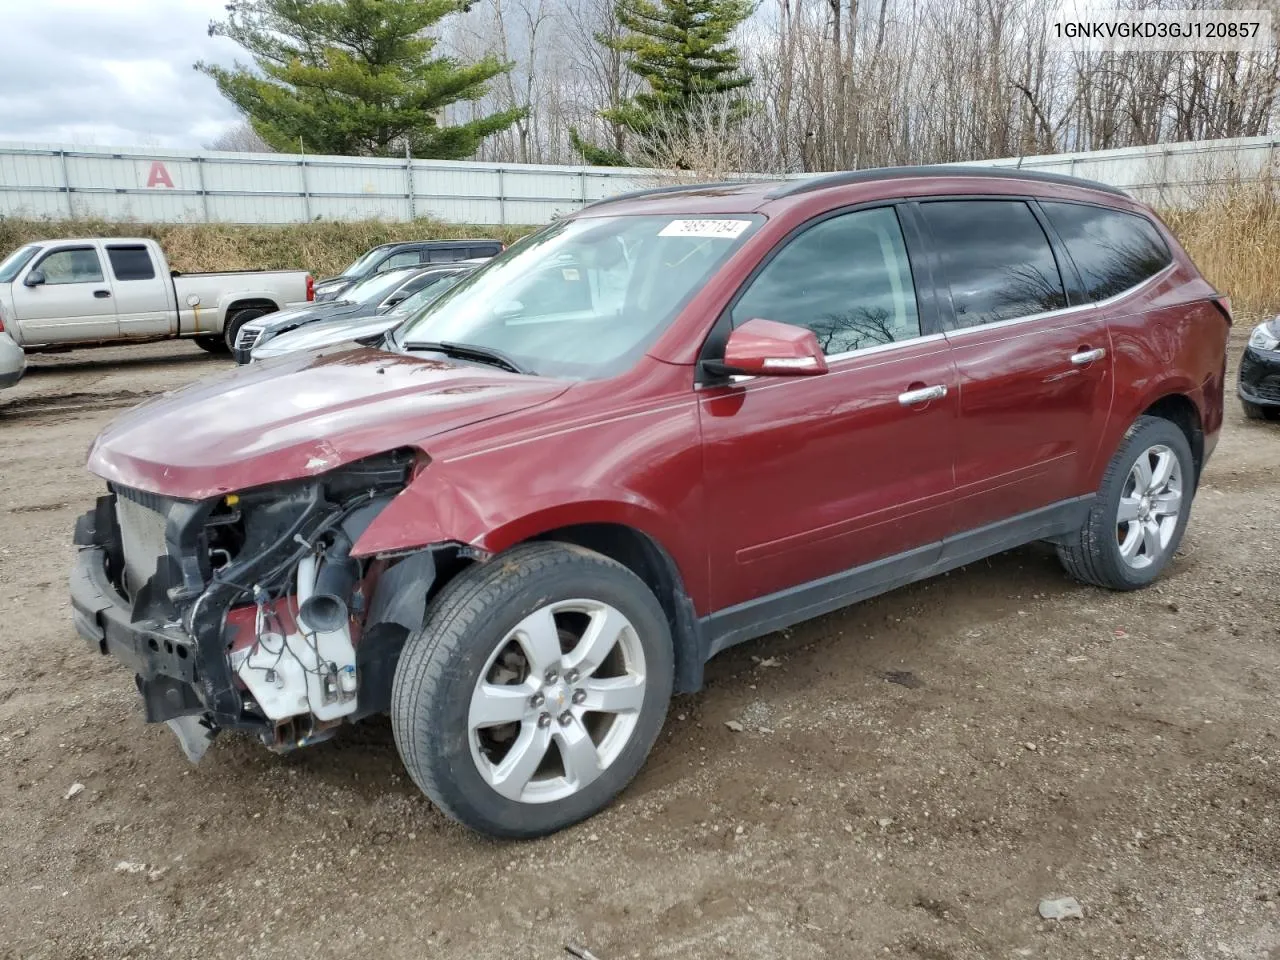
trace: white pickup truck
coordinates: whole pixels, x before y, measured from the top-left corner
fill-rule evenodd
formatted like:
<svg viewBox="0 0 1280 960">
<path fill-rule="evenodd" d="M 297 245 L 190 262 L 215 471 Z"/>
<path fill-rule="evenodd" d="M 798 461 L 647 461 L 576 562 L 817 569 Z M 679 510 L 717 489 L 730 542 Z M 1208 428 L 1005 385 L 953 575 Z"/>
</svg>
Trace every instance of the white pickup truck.
<svg viewBox="0 0 1280 960">
<path fill-rule="evenodd" d="M 212 353 L 228 350 L 242 324 L 287 305 L 314 299 L 313 278 L 304 270 L 181 274 L 171 270 L 159 244 L 149 239 L 91 238 L 35 242 L 19 248 L 0 263 L 0 322 L 25 352 L 186 337 Z"/>
</svg>

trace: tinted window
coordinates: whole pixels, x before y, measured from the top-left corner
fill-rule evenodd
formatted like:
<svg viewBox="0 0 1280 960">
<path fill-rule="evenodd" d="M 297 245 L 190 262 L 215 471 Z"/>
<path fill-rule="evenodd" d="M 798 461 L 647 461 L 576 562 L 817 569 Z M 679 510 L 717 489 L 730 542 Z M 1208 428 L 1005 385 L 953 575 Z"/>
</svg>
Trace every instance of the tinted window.
<svg viewBox="0 0 1280 960">
<path fill-rule="evenodd" d="M 427 260 L 432 263 L 450 263 L 465 258 L 465 248 L 453 247 L 437 247 L 429 250 Z"/>
<path fill-rule="evenodd" d="M 419 251 L 415 250 L 398 252 L 389 257 L 378 266 L 378 272 L 418 265 L 420 261 Z"/>
<path fill-rule="evenodd" d="M 117 280 L 150 280 L 156 276 L 149 252 L 142 246 L 109 246 L 107 250 L 113 274 Z"/>
<path fill-rule="evenodd" d="M 846 213 L 822 222 L 800 234 L 766 265 L 731 311 L 734 326 L 757 317 L 811 328 L 826 354 L 836 354 L 920 336 L 920 326 L 913 283 L 900 225 L 892 207 Z"/>
<path fill-rule="evenodd" d="M 1082 204 L 1043 201 L 1041 205 L 1050 222 L 1060 235 L 1081 275 L 1089 298 L 1095 300 L 1116 295 L 1151 277 L 1171 262 L 1171 255 L 1162 237 L 1151 222 L 1140 216 L 1106 208 Z"/>
<path fill-rule="evenodd" d="M 964 328 L 1060 309 L 1067 305 L 1062 281 L 1049 241 L 1029 207 L 1022 201 L 980 200 L 927 202 L 920 207 L 940 254 L 944 274 L 950 286 L 957 322 Z"/>
<path fill-rule="evenodd" d="M 50 254 L 38 263 L 38 268 L 44 273 L 46 285 L 78 283 L 102 282 L 104 278 L 97 252 L 91 248 L 74 248 L 60 250 Z"/>
</svg>

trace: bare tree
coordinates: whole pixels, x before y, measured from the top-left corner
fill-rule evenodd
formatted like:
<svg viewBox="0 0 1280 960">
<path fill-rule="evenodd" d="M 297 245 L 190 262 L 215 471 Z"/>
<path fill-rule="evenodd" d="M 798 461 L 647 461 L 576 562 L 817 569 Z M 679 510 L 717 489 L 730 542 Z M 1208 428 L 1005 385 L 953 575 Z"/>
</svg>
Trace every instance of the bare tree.
<svg viewBox="0 0 1280 960">
<path fill-rule="evenodd" d="M 233 127 L 229 128 L 217 137 L 205 144 L 206 149 L 213 150 L 239 152 L 275 152 L 254 130 L 248 121 L 243 121 Z"/>
</svg>

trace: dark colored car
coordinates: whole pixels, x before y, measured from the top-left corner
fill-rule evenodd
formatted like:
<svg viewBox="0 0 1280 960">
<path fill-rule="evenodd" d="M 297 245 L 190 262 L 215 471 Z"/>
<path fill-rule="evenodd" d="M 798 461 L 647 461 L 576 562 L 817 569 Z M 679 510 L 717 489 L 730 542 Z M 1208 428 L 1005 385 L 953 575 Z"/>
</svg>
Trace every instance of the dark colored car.
<svg viewBox="0 0 1280 960">
<path fill-rule="evenodd" d="M 234 344 L 233 355 L 237 363 L 244 364 L 250 362 L 252 350 L 279 335 L 312 323 L 370 316 L 392 310 L 423 288 L 455 272 L 458 268 L 454 266 L 420 268 L 400 268 L 373 275 L 350 288 L 342 298 L 321 303 L 306 304 L 273 313 L 245 324 L 240 329 Z"/>
<path fill-rule="evenodd" d="M 79 633 L 135 673 L 148 720 L 170 722 L 192 756 L 221 728 L 248 730 L 279 751 L 327 738 L 343 723 L 387 711 L 408 773 L 444 812 L 477 830 L 514 837 L 545 834 L 598 812 L 634 777 L 659 733 L 672 693 L 698 690 L 706 659 L 733 645 L 1030 541 L 1050 541 L 1072 577 L 1118 591 L 1148 586 L 1173 558 L 1222 424 L 1229 307 L 1150 210 L 1116 189 L 1069 178 L 985 168 L 929 167 L 841 173 L 812 180 L 660 189 L 598 203 L 553 224 L 456 285 L 378 347 L 350 344 L 286 356 L 158 397 L 110 425 L 91 446 L 89 466 L 108 490 L 78 523 L 71 601 Z"/>
<path fill-rule="evenodd" d="M 1249 419 L 1280 420 L 1280 316 L 1259 324 L 1252 332 L 1241 360 L 1239 374 L 1238 391 L 1244 412 Z"/>
<path fill-rule="evenodd" d="M 441 264 L 480 258 L 492 258 L 504 250 L 504 243 L 495 239 L 452 239 L 390 243 L 372 248 L 351 264 L 340 275 L 315 282 L 315 300 L 322 302 L 337 298 L 353 285 L 383 271 L 422 265 Z"/>
</svg>

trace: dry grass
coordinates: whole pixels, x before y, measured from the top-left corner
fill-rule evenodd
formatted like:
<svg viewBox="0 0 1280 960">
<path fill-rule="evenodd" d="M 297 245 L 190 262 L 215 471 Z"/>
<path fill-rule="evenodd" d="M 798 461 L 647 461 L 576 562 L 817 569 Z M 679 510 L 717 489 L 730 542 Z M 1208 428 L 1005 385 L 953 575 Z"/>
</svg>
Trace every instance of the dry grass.
<svg viewBox="0 0 1280 960">
<path fill-rule="evenodd" d="M 1280 307 L 1280 195 L 1270 181 L 1235 186 L 1213 192 L 1192 208 L 1162 212 L 1162 216 L 1204 274 L 1218 289 L 1232 298 L 1234 311 L 1242 321 L 1276 314 Z"/>
<path fill-rule="evenodd" d="M 452 225 L 429 220 L 400 223 L 376 221 L 346 222 L 319 222 L 292 225 L 176 224 L 150 224 L 96 220 L 29 220 L 0 218 L 0 257 L 24 243 L 35 240 L 91 236 L 140 236 L 155 239 L 163 246 L 174 269 L 188 272 L 251 269 L 308 269 L 318 277 L 334 275 L 370 247 L 390 241 L 462 237 L 493 237 L 510 242 L 531 228 Z"/>
<path fill-rule="evenodd" d="M 287 226 L 146 224 L 95 220 L 25 220 L 0 218 L 0 256 L 30 240 L 73 236 L 140 235 L 160 240 L 176 269 L 185 271 L 284 268 L 307 268 L 319 277 L 334 274 L 365 250 L 380 243 L 398 240 L 475 236 L 496 237 L 509 242 L 531 228 L 448 225 L 426 220 L 411 223 L 361 222 L 319 222 Z M 1228 182 L 1202 193 L 1194 207 L 1162 211 L 1162 215 L 1210 281 L 1231 297 L 1241 320 L 1280 312 L 1280 183 L 1268 179 L 1253 183 Z"/>
</svg>

